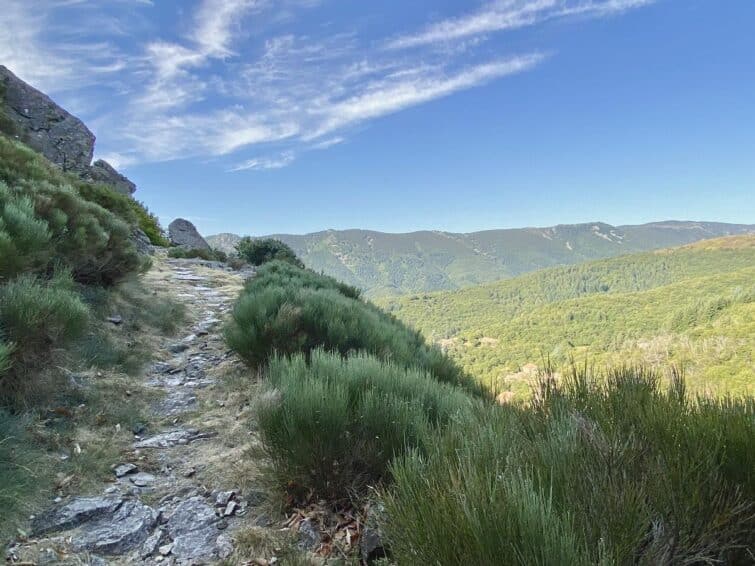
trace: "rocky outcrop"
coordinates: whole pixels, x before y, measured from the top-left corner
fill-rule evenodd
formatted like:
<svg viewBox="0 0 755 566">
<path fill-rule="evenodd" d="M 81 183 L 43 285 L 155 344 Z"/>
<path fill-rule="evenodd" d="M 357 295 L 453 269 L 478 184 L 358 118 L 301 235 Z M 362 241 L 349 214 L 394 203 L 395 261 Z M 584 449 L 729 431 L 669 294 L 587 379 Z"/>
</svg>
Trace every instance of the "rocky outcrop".
<svg viewBox="0 0 755 566">
<path fill-rule="evenodd" d="M 136 185 L 126 177 L 113 168 L 109 163 L 103 160 L 99 159 L 88 169 L 87 176 L 88 179 L 97 183 L 101 183 L 106 184 L 112 187 L 118 192 L 130 196 L 136 191 Z"/>
<path fill-rule="evenodd" d="M 52 508 L 35 518 L 32 524 L 32 532 L 36 535 L 41 535 L 53 531 L 59 531 L 74 528 L 85 522 L 111 515 L 116 512 L 123 502 L 122 498 L 113 496 L 104 496 L 102 497 L 82 497 L 76 498 L 63 505 Z"/>
<path fill-rule="evenodd" d="M 92 159 L 95 140 L 94 134 L 77 118 L 60 107 L 47 96 L 21 80 L 5 67 L 0 64 L 0 90 L 3 94 L 5 115 L 22 135 L 25 142 L 64 170 L 86 175 Z"/>
<path fill-rule="evenodd" d="M 190 221 L 179 218 L 170 223 L 168 230 L 170 240 L 174 245 L 190 249 L 202 249 L 209 250 L 210 247 L 206 240 L 201 236 L 194 225 Z"/>
<path fill-rule="evenodd" d="M 59 106 L 46 95 L 17 77 L 7 68 L 0 64 L 0 115 L 12 125 L 12 132 L 22 141 L 64 170 L 76 173 L 86 180 L 108 185 L 118 192 L 130 196 L 136 191 L 136 185 L 105 161 L 100 159 L 91 164 L 95 142 L 95 135 L 80 120 Z"/>
</svg>

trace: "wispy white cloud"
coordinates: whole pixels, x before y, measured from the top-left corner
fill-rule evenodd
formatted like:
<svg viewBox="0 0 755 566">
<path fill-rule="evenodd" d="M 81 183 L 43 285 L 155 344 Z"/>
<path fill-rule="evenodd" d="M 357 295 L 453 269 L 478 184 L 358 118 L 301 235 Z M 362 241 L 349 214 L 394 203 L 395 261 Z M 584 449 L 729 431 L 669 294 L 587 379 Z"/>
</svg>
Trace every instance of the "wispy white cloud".
<svg viewBox="0 0 755 566">
<path fill-rule="evenodd" d="M 230 171 L 235 172 L 246 170 L 267 170 L 283 168 L 291 164 L 295 159 L 294 152 L 288 151 L 273 157 L 260 157 L 247 160 L 233 167 Z"/>
<path fill-rule="evenodd" d="M 620 13 L 654 3 L 657 0 L 498 0 L 486 4 L 478 11 L 462 16 L 437 22 L 419 32 L 394 38 L 387 43 L 388 49 L 402 49 L 458 40 L 489 33 L 505 31 L 534 25 L 543 21 L 581 15 L 599 17 Z"/>
<path fill-rule="evenodd" d="M 241 20 L 244 15 L 252 11 L 260 9 L 266 4 L 265 0 L 203 0 L 195 15 L 196 27 L 193 33 L 193 38 L 199 45 L 199 51 L 207 56 L 222 57 L 234 54 L 230 48 L 231 41 L 234 31 L 238 31 L 241 27 Z"/>
<path fill-rule="evenodd" d="M 25 80 L 46 89 L 56 86 L 70 78 L 70 72 L 73 61 L 44 42 L 44 31 L 48 23 L 47 14 L 33 9 L 28 2 L 16 0 L 4 0 L 0 15 L 0 61 Z"/>
<path fill-rule="evenodd" d="M 529 54 L 485 63 L 470 67 L 449 75 L 434 71 L 429 72 L 423 69 L 416 72 L 412 69 L 387 77 L 364 92 L 359 92 L 344 100 L 326 104 L 322 111 L 324 120 L 315 130 L 304 138 L 316 138 L 357 123 L 391 114 L 417 105 L 486 83 L 492 80 L 530 69 L 541 62 L 545 56 L 538 54 Z"/>
<path fill-rule="evenodd" d="M 57 25 L 56 18 L 60 13 L 71 10 L 87 10 L 90 5 L 82 0 L 3 0 L 0 16 L 0 61 L 23 79 L 48 93 L 57 93 L 97 85 L 123 70 L 129 64 L 130 56 L 121 49 L 100 36 L 112 34 L 112 28 L 107 29 L 103 19 L 82 18 L 81 23 L 96 31 L 87 40 L 83 39 L 78 31 Z M 107 21 L 112 22 L 113 18 L 108 17 Z"/>
<path fill-rule="evenodd" d="M 310 149 L 317 150 L 324 150 L 343 143 L 347 140 L 344 137 L 338 136 L 332 138 L 328 138 L 313 144 L 310 147 Z"/>
<path fill-rule="evenodd" d="M 46 91 L 74 89 L 67 100 L 89 114 L 85 118 L 98 136 L 98 152 L 115 166 L 185 158 L 223 158 L 223 165 L 234 171 L 274 170 L 291 165 L 302 152 L 326 149 L 340 143 L 370 121 L 533 69 L 547 59 L 543 52 L 507 53 L 480 48 L 489 34 L 571 16 L 607 16 L 648 4 L 655 0 L 496 0 L 460 17 L 437 22 L 417 32 L 398 37 L 362 37 L 357 30 L 340 31 L 329 24 L 310 28 L 311 36 L 292 32 L 289 26 L 305 10 L 314 10 L 322 0 L 198 0 L 177 17 L 175 29 L 164 30 L 157 24 L 141 25 L 137 36 L 133 18 L 147 19 L 154 10 L 150 1 L 112 0 L 100 3 L 78 0 L 4 0 L 0 16 L 0 60 L 25 79 Z M 77 23 L 76 29 L 66 28 L 61 13 Z"/>
</svg>

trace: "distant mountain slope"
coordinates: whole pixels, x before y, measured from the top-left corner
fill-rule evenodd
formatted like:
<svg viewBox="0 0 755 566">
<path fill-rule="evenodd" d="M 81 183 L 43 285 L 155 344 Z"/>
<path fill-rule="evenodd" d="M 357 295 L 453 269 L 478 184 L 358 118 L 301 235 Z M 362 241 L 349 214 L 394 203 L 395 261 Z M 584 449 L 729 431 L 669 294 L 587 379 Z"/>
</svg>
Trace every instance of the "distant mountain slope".
<svg viewBox="0 0 755 566">
<path fill-rule="evenodd" d="M 465 289 L 377 300 L 378 304 L 444 346 L 470 373 L 497 387 L 521 392 L 532 371 L 547 358 L 559 366 L 573 357 L 580 362 L 615 364 L 638 362 L 665 365 L 672 363 L 684 364 L 695 388 L 718 391 L 753 392 L 751 373 L 755 358 L 755 234 L 703 241 L 673 249 L 661 250 L 539 271 L 511 279 Z"/>
<path fill-rule="evenodd" d="M 460 288 L 514 276 L 540 269 L 690 243 L 703 239 L 755 231 L 755 225 L 741 225 L 717 223 L 668 221 L 641 225 L 613 226 L 601 222 L 540 228 L 490 230 L 465 234 L 436 231 L 424 231 L 401 234 L 394 234 L 363 230 L 331 230 L 303 235 L 273 235 L 291 246 L 309 267 L 321 271 L 364 289 L 372 296 L 389 295 Z M 232 250 L 240 236 L 226 233 L 208 237 L 210 245 L 228 251 Z"/>
</svg>

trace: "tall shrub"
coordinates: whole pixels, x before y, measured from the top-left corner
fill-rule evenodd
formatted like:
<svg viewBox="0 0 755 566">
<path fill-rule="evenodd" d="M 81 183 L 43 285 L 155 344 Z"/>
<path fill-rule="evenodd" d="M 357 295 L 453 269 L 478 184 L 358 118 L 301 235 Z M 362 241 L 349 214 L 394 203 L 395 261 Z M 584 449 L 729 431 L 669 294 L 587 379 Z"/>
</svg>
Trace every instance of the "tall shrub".
<svg viewBox="0 0 755 566">
<path fill-rule="evenodd" d="M 236 244 L 236 250 L 239 256 L 247 261 L 251 264 L 257 266 L 276 260 L 285 261 L 303 269 L 304 265 L 289 246 L 280 240 L 270 238 L 260 239 L 253 239 L 249 237 L 244 237 Z"/>
<path fill-rule="evenodd" d="M 460 557 L 473 563 L 489 563 L 495 555 L 499 564 L 566 563 L 613 564 L 746 564 L 755 550 L 755 488 L 750 470 L 755 467 L 755 403 L 752 398 L 716 400 L 686 397 L 681 380 L 676 379 L 670 388 L 663 387 L 658 376 L 649 371 L 625 368 L 596 377 L 578 370 L 561 383 L 546 381 L 531 407 L 491 407 L 475 419 L 459 421 L 429 443 L 426 456 L 411 453 L 393 465 L 394 487 L 386 493 L 386 533 L 399 563 L 457 563 Z M 572 559 L 564 552 L 573 547 Z"/>
<path fill-rule="evenodd" d="M 428 345 L 419 333 L 408 328 L 396 319 L 372 305 L 353 297 L 350 289 L 309 271 L 293 267 L 281 268 L 277 265 L 262 271 L 248 284 L 234 308 L 232 319 L 226 328 L 226 342 L 252 367 L 262 367 L 276 353 L 287 355 L 298 353 L 307 354 L 318 347 L 345 355 L 351 352 L 362 351 L 404 367 L 417 367 L 432 374 L 439 381 L 460 385 L 480 395 L 484 395 L 484 389 L 463 373 L 454 362 L 436 347 Z"/>
<path fill-rule="evenodd" d="M 308 360 L 302 355 L 272 359 L 268 372 L 268 390 L 257 410 L 258 425 L 278 485 L 295 498 L 314 497 L 336 502 L 353 497 L 363 497 L 365 486 L 378 484 L 385 478 L 391 459 L 413 447 L 421 447 L 429 434 L 433 434 L 451 419 L 471 412 L 474 405 L 472 398 L 458 388 L 440 383 L 427 373 L 386 363 L 366 354 L 356 354 L 346 358 L 316 349 Z"/>
<path fill-rule="evenodd" d="M 12 348 L 4 347 L 0 354 L 1 359 L 4 354 L 6 371 L 0 378 L 0 404 L 17 404 L 34 395 L 36 388 L 42 387 L 40 372 L 44 371 L 60 349 L 83 335 L 90 313 L 79 297 L 73 290 L 71 279 L 64 275 L 59 275 L 49 282 L 42 281 L 32 276 L 24 275 L 0 286 L 0 334 L 13 342 Z"/>
</svg>

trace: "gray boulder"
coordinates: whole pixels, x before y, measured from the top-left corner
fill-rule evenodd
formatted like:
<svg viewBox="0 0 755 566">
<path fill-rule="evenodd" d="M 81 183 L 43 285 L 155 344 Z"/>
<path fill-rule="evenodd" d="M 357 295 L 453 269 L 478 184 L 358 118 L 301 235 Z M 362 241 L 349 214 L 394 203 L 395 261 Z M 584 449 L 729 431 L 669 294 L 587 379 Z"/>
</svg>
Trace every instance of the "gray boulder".
<svg viewBox="0 0 755 566">
<path fill-rule="evenodd" d="M 109 163 L 103 160 L 99 159 L 92 164 L 87 173 L 87 178 L 93 182 L 105 184 L 110 186 L 120 193 L 129 196 L 133 194 L 136 190 L 136 185 L 126 177 L 113 168 Z"/>
<path fill-rule="evenodd" d="M 194 225 L 190 221 L 180 218 L 178 218 L 169 225 L 168 231 L 171 242 L 175 245 L 189 249 L 204 249 L 209 250 L 210 246 L 206 241 L 199 233 Z"/>
<path fill-rule="evenodd" d="M 0 64 L 0 93 L 5 114 L 14 125 L 25 143 L 42 154 L 65 171 L 72 171 L 84 176 L 87 172 L 92 159 L 95 140 L 94 134 L 77 118 L 60 107 L 47 96 L 21 80 L 5 67 Z"/>
</svg>

